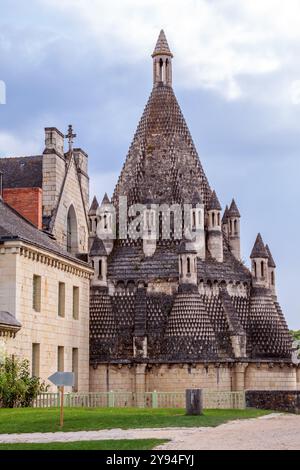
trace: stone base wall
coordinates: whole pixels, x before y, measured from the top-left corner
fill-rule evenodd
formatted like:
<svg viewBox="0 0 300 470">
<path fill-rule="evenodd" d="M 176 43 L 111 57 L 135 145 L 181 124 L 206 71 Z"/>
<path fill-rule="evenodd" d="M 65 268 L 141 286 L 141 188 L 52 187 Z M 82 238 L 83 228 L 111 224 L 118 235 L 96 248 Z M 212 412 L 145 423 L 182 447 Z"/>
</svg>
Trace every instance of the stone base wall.
<svg viewBox="0 0 300 470">
<path fill-rule="evenodd" d="M 232 391 L 249 389 L 262 390 L 297 390 L 297 368 L 286 365 L 281 367 L 265 364 L 247 364 L 243 363 L 229 364 L 208 364 L 199 363 L 191 365 L 187 364 L 137 365 L 114 365 L 100 364 L 96 368 L 90 367 L 90 392 L 100 391 L 133 392 L 137 391 L 142 392 L 152 391 L 165 392 L 180 392 L 190 388 L 198 388 L 217 391 Z"/>
<path fill-rule="evenodd" d="M 285 365 L 282 366 L 269 364 L 252 364 L 247 367 L 245 374 L 245 390 L 297 390 L 297 377 L 296 368 Z"/>
<path fill-rule="evenodd" d="M 248 390 L 250 391 L 246 391 L 246 406 L 249 407 L 261 409 L 267 409 L 286 412 L 290 412 L 300 414 L 300 391 L 259 391 Z"/>
</svg>

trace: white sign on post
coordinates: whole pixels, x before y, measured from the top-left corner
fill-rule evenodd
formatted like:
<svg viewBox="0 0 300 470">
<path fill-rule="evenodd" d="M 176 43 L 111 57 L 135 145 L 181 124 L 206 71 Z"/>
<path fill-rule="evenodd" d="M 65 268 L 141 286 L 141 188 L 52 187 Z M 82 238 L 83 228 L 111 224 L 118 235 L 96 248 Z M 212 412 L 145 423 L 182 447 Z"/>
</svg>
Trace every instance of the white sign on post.
<svg viewBox="0 0 300 470">
<path fill-rule="evenodd" d="M 61 398 L 60 399 L 60 425 L 61 429 L 63 427 L 64 415 L 64 387 L 67 386 L 74 386 L 75 382 L 75 374 L 71 372 L 56 372 L 48 378 L 48 380 L 58 387 L 60 387 Z"/>
</svg>

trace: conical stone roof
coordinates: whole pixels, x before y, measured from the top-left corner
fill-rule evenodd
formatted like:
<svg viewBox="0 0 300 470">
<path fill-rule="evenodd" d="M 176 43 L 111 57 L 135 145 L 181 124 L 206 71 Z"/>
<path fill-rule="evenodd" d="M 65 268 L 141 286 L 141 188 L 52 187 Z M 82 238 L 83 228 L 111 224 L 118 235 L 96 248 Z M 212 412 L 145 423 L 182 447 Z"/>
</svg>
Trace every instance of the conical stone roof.
<svg viewBox="0 0 300 470">
<path fill-rule="evenodd" d="M 174 57 L 173 56 L 170 50 L 165 34 L 163 30 L 161 30 L 155 47 L 152 57 L 155 57 L 157 55 L 168 55 L 172 57 Z"/>
<path fill-rule="evenodd" d="M 269 257 L 268 253 L 264 244 L 260 232 L 257 236 L 255 243 L 250 256 L 251 259 L 258 258 L 269 258 Z"/>
<path fill-rule="evenodd" d="M 265 246 L 267 247 L 265 247 L 268 254 L 268 266 L 272 268 L 276 268 L 276 264 L 273 258 L 272 254 L 268 245 Z"/>
<path fill-rule="evenodd" d="M 129 205 L 142 202 L 146 198 L 150 190 L 156 202 L 170 204 L 175 203 L 192 202 L 194 192 L 196 187 L 205 205 L 211 199 L 211 192 L 209 184 L 201 164 L 190 133 L 172 88 L 161 83 L 153 89 L 139 124 L 113 195 L 113 202 L 116 206 L 120 196 L 127 196 Z"/>
<path fill-rule="evenodd" d="M 236 204 L 235 200 L 233 199 L 230 207 L 228 211 L 228 217 L 234 217 L 241 218 L 240 213 Z"/>
</svg>

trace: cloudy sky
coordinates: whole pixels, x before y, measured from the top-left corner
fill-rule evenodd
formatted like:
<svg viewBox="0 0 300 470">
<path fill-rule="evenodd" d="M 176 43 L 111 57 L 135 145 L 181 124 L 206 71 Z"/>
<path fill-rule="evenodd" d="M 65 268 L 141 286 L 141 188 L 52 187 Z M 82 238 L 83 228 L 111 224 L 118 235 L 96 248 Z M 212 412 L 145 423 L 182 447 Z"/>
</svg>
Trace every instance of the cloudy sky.
<svg viewBox="0 0 300 470">
<path fill-rule="evenodd" d="M 152 80 L 151 54 L 160 29 L 164 28 L 174 56 L 173 71 L 173 84 L 212 187 L 216 189 L 223 206 L 234 196 L 242 214 L 242 240 L 243 256 L 246 262 L 258 230 L 269 244 L 278 265 L 278 289 L 290 326 L 300 329 L 300 297 L 299 293 L 300 250 L 299 245 L 300 163 L 300 4 L 299 0 L 139 0 L 12 0 L 0 0 L 0 103 L 6 83 L 6 105 L 0 105 L 0 156 L 38 154 L 43 150 L 43 127 L 54 126 L 66 131 L 68 123 L 73 124 L 78 135 L 77 144 L 87 151 L 90 157 L 91 191 L 100 198 L 105 191 L 111 194 L 138 121 L 151 90 Z"/>
</svg>

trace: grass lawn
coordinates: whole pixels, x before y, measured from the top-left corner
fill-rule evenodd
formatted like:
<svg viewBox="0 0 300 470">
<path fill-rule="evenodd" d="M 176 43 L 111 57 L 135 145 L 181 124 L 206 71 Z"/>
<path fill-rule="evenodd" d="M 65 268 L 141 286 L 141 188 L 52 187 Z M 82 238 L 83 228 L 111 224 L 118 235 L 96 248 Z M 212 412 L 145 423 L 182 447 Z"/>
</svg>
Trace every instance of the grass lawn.
<svg viewBox="0 0 300 470">
<path fill-rule="evenodd" d="M 0 444 L 0 450 L 52 450 L 122 450 L 150 450 L 159 445 L 167 442 L 167 440 L 157 439 L 141 439 L 139 440 L 113 440 L 91 441 L 65 442 L 44 443 L 24 444 Z"/>
<path fill-rule="evenodd" d="M 127 408 L 65 408 L 65 419 L 63 431 L 95 430 L 119 428 L 124 429 L 139 428 L 186 427 L 216 426 L 228 421 L 237 419 L 254 418 L 270 413 L 270 411 L 252 409 L 238 410 L 205 410 L 204 415 L 200 416 L 185 416 L 185 409 L 149 409 Z M 22 433 L 45 432 L 53 432 L 60 431 L 59 424 L 59 409 L 55 408 L 36 409 L 30 408 L 17 409 L 0 409 L 0 434 L 5 433 Z"/>
</svg>

